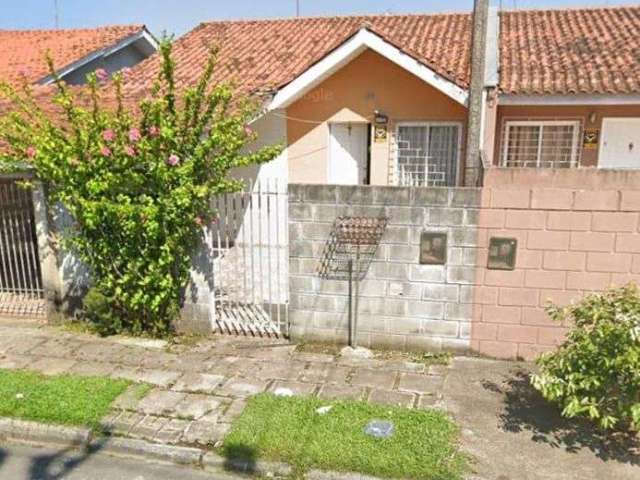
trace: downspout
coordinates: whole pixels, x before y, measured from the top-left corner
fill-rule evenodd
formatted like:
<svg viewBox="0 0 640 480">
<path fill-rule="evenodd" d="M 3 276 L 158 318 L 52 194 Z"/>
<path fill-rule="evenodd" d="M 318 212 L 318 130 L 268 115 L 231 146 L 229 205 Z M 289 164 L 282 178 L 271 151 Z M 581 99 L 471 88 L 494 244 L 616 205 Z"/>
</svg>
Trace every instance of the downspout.
<svg viewBox="0 0 640 480">
<path fill-rule="evenodd" d="M 481 179 L 481 164 L 480 149 L 482 132 L 481 131 L 484 86 L 485 82 L 485 66 L 487 27 L 489 5 L 489 0 L 475 0 L 474 5 L 472 31 L 470 77 L 468 108 L 468 114 L 466 148 L 466 158 L 464 172 L 464 186 L 477 186 Z"/>
</svg>

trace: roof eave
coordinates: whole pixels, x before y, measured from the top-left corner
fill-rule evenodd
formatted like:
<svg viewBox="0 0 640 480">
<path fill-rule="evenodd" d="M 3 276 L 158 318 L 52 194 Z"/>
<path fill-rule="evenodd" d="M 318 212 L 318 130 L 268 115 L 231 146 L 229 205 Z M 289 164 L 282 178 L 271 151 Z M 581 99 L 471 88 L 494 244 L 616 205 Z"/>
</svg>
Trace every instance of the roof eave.
<svg viewBox="0 0 640 480">
<path fill-rule="evenodd" d="M 341 68 L 367 49 L 371 49 L 401 67 L 413 74 L 463 106 L 467 106 L 468 98 L 468 91 L 451 81 L 445 78 L 430 68 L 368 29 L 364 26 L 355 34 L 306 70 L 277 92 L 267 110 L 273 110 L 285 108 L 294 102 Z"/>
<path fill-rule="evenodd" d="M 56 74 L 59 78 L 63 78 L 78 69 L 100 58 L 105 58 L 134 43 L 142 40 L 147 44 L 149 49 L 157 51 L 159 44 L 155 37 L 148 31 L 146 27 L 142 27 L 139 31 L 128 36 L 111 45 L 95 51 L 57 70 Z M 40 85 L 47 85 L 54 82 L 54 76 L 50 74 L 34 82 Z"/>
</svg>

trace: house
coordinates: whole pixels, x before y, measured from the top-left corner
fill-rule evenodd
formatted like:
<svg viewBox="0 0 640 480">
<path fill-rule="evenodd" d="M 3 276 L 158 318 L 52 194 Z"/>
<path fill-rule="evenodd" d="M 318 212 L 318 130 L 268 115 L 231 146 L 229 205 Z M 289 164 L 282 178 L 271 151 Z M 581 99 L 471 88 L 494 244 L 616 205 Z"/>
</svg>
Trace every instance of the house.
<svg viewBox="0 0 640 480">
<path fill-rule="evenodd" d="M 45 59 L 47 53 L 51 56 L 58 76 L 70 84 L 84 84 L 86 74 L 101 67 L 110 73 L 136 64 L 153 54 L 157 48 L 157 42 L 144 25 L 123 25 L 81 29 L 31 30 L 0 30 L 0 79 L 17 86 L 24 80 L 32 84 L 46 85 L 53 81 Z"/>
<path fill-rule="evenodd" d="M 217 22 L 203 23 L 174 44 L 179 77 L 185 82 L 192 81 L 204 64 L 208 45 L 219 45 L 218 80 L 234 80 L 242 92 L 264 96 L 265 115 L 255 125 L 266 138 L 283 140 L 288 146 L 275 171 L 293 183 L 316 183 L 448 186 L 474 184 L 470 178 L 465 179 L 464 158 L 469 96 L 472 17 L 468 14 L 438 14 L 434 15 L 388 15 Z M 640 168 L 640 6 L 564 10 L 498 11 L 491 9 L 488 15 L 481 148 L 485 166 Z M 147 84 L 157 70 L 158 58 L 139 64 L 133 77 L 137 86 Z"/>
</svg>

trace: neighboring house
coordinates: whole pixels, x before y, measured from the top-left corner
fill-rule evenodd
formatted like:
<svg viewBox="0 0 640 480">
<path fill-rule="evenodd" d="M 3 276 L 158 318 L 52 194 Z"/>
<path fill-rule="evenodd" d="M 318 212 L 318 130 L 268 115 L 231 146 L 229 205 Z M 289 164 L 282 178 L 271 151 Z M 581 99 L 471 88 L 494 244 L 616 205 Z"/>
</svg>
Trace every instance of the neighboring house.
<svg viewBox="0 0 640 480">
<path fill-rule="evenodd" d="M 292 182 L 395 185 L 464 185 L 464 155 L 470 75 L 471 14 L 446 14 L 438 15 L 386 15 L 204 23 L 175 43 L 178 76 L 185 82 L 193 81 L 202 67 L 210 44 L 219 45 L 218 80 L 234 80 L 242 92 L 265 95 L 265 115 L 255 125 L 265 138 L 285 141 L 287 148 L 274 170 Z M 485 165 L 568 168 L 594 166 L 609 168 L 640 168 L 640 7 L 489 12 L 481 150 Z M 144 85 L 156 74 L 158 58 L 140 64 L 133 75 L 136 86 Z"/>
<path fill-rule="evenodd" d="M 32 84 L 47 84 L 53 82 L 46 60 L 46 54 L 51 56 L 57 74 L 69 84 L 84 84 L 86 74 L 102 67 L 110 73 L 126 67 L 131 67 L 153 54 L 157 48 L 157 42 L 144 25 L 125 25 L 78 29 L 36 30 L 0 30 L 0 79 L 16 85 L 25 80 Z"/>
</svg>

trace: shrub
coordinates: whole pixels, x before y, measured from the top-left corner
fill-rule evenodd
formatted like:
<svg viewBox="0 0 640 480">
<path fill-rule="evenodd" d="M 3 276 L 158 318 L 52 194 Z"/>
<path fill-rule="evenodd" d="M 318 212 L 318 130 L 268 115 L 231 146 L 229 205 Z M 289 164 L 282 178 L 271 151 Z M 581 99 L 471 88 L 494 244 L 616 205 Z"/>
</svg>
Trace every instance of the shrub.
<svg viewBox="0 0 640 480">
<path fill-rule="evenodd" d="M 637 430 L 640 425 L 640 292 L 635 285 L 624 287 L 586 296 L 580 303 L 566 307 L 548 306 L 548 312 L 553 319 L 573 324 L 566 340 L 557 351 L 544 354 L 537 361 L 541 371 L 532 377 L 532 384 L 548 400 L 558 404 L 562 409 L 562 415 L 568 418 L 582 416 L 592 419 L 605 429 Z"/>
<path fill-rule="evenodd" d="M 124 102 L 124 73 L 115 74 L 110 82 L 106 71 L 97 71 L 89 75 L 86 89 L 70 87 L 56 77 L 54 103 L 63 116 L 55 121 L 27 85 L 18 91 L 5 84 L 0 89 L 14 108 L 0 119 L 0 171 L 13 172 L 28 169 L 45 185 L 49 204 L 61 204 L 74 219 L 74 226 L 63 234 L 63 247 L 72 251 L 89 267 L 94 290 L 87 302 L 88 315 L 107 332 L 126 330 L 135 334 L 145 332 L 158 335 L 166 334 L 178 314 L 183 293 L 188 281 L 192 255 L 202 236 L 202 228 L 216 218 L 209 204 L 212 195 L 238 190 L 242 182 L 227 177 L 230 169 L 271 160 L 280 152 L 279 145 L 255 150 L 246 148 L 256 137 L 247 125 L 258 113 L 257 104 L 235 95 L 231 84 L 213 82 L 215 56 L 214 52 L 193 86 L 177 92 L 170 42 L 164 40 L 160 46 L 161 63 L 157 79 L 145 98 L 136 102 Z M 55 70 L 50 61 L 50 69 L 55 78 Z"/>
</svg>

